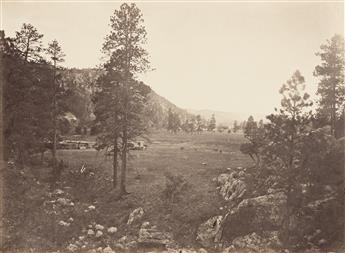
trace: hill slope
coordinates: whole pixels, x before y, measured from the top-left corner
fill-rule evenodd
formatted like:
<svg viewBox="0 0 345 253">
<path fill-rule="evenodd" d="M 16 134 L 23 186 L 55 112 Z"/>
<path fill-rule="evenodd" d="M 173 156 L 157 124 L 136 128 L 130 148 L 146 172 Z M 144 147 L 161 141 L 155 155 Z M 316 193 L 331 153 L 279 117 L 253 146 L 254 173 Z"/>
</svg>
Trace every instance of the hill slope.
<svg viewBox="0 0 345 253">
<path fill-rule="evenodd" d="M 71 97 L 68 102 L 71 112 L 83 123 L 91 122 L 93 118 L 93 105 L 91 100 L 93 87 L 101 71 L 94 69 L 66 69 L 64 74 L 68 83 L 75 93 Z M 159 95 L 153 90 L 150 88 L 150 92 L 148 96 L 148 110 L 150 119 L 154 127 L 164 127 L 167 123 L 168 112 L 169 108 L 174 112 L 178 114 L 182 122 L 188 118 L 192 117 L 192 114 L 183 109 L 180 108 L 165 98 Z"/>
</svg>

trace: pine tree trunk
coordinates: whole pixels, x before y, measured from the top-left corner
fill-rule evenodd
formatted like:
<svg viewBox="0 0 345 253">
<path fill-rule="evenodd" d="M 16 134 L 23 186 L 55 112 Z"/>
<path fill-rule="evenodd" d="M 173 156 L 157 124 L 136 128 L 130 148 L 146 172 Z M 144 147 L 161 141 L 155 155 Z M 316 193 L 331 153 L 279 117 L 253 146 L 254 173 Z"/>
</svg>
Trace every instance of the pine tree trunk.
<svg viewBox="0 0 345 253">
<path fill-rule="evenodd" d="M 335 87 L 335 83 L 336 82 L 332 83 L 332 91 L 333 95 L 332 97 L 331 114 L 331 134 L 335 137 L 336 137 L 335 134 L 336 117 L 336 96 L 335 92 L 336 94 Z"/>
<path fill-rule="evenodd" d="M 127 194 L 126 187 L 126 180 L 127 154 L 127 144 L 128 140 L 127 131 L 127 126 L 126 126 L 123 132 L 123 146 L 122 155 L 121 172 L 120 191 L 120 195 L 122 195 Z"/>
<path fill-rule="evenodd" d="M 113 188 L 116 188 L 117 186 L 117 172 L 118 162 L 117 157 L 118 159 L 118 149 L 117 144 L 118 146 L 117 141 L 118 137 L 116 135 L 114 138 L 114 146 L 113 163 Z"/>
<path fill-rule="evenodd" d="M 56 184 L 55 183 L 57 179 L 56 177 L 57 175 L 57 163 L 56 159 L 57 141 L 57 113 L 56 94 L 56 63 L 54 62 L 53 82 L 53 138 L 52 157 L 52 184 Z"/>
<path fill-rule="evenodd" d="M 55 119 L 54 120 L 54 128 L 53 133 L 54 131 L 53 138 L 53 145 L 52 149 L 53 165 L 53 170 L 56 170 L 56 148 L 57 144 L 56 146 L 57 140 L 57 133 Z"/>
</svg>

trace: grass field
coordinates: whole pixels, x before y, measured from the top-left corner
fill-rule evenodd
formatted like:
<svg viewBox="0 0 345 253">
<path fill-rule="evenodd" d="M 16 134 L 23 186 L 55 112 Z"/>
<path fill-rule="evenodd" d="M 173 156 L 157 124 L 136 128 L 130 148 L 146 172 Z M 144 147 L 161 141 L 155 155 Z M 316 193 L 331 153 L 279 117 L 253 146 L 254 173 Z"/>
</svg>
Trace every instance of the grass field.
<svg viewBox="0 0 345 253">
<path fill-rule="evenodd" d="M 127 229 L 124 225 L 130 211 L 140 206 L 146 211 L 144 219 L 158 226 L 161 230 L 173 233 L 175 240 L 183 245 L 195 245 L 196 230 L 201 223 L 210 217 L 219 213 L 219 208 L 222 204 L 222 200 L 217 194 L 215 183 L 211 180 L 229 167 L 246 166 L 252 165 L 250 159 L 239 151 L 239 146 L 244 140 L 243 136 L 238 134 L 203 133 L 194 135 L 183 133 L 173 134 L 165 132 L 156 132 L 149 135 L 148 149 L 141 151 L 131 151 L 128 165 L 127 184 L 127 191 L 131 193 L 121 200 L 114 197 L 114 192 L 111 188 L 112 170 L 112 157 L 106 157 L 103 152 L 98 152 L 94 150 L 59 150 L 59 159 L 63 159 L 69 168 L 78 168 L 83 164 L 88 168 L 93 169 L 100 178 L 104 178 L 105 182 L 99 182 L 101 190 L 98 194 L 89 194 L 87 201 L 98 206 L 99 215 L 96 219 L 104 224 L 115 224 L 123 230 Z M 186 187 L 173 202 L 167 202 L 163 193 L 166 186 L 166 173 L 174 175 L 180 175 L 186 180 Z M 83 188 L 74 194 L 81 198 L 86 195 Z"/>
</svg>

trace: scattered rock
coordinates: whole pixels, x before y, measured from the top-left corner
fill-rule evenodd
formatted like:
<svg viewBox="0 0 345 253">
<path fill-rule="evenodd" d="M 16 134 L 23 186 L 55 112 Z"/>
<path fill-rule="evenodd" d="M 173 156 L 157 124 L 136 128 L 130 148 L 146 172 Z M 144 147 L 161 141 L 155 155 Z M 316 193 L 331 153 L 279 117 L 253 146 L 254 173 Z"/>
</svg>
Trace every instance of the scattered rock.
<svg viewBox="0 0 345 253">
<path fill-rule="evenodd" d="M 97 238 L 101 237 L 103 234 L 103 232 L 99 230 L 96 232 L 96 236 L 95 234 L 96 238 Z"/>
<path fill-rule="evenodd" d="M 108 233 L 112 234 L 117 232 L 117 228 L 115 227 L 109 227 L 107 230 Z"/>
<path fill-rule="evenodd" d="M 202 246 L 207 247 L 211 247 L 214 243 L 218 241 L 220 233 L 221 233 L 221 224 L 223 217 L 224 216 L 214 216 L 199 226 L 197 233 L 197 237 L 196 239 L 200 242 Z"/>
<path fill-rule="evenodd" d="M 115 253 L 115 252 L 111 247 L 107 246 L 108 247 L 104 248 L 102 252 L 105 253 Z"/>
<path fill-rule="evenodd" d="M 67 199 L 65 198 L 58 198 L 57 200 L 57 204 L 58 203 L 63 206 L 65 206 L 69 205 L 69 203 Z"/>
<path fill-rule="evenodd" d="M 62 221 L 59 221 L 58 225 L 59 223 L 59 225 L 67 227 L 70 226 L 70 223 L 66 222 L 61 220 Z"/>
<path fill-rule="evenodd" d="M 99 224 L 96 224 L 95 227 L 96 230 L 103 230 L 104 228 L 105 227 Z"/>
<path fill-rule="evenodd" d="M 54 192 L 54 194 L 58 195 L 62 195 L 64 192 L 64 191 L 60 189 L 56 189 Z"/>
<path fill-rule="evenodd" d="M 127 225 L 129 225 L 138 220 L 141 219 L 144 214 L 144 211 L 142 207 L 140 207 L 134 210 L 130 213 L 129 218 L 127 222 Z"/>
<path fill-rule="evenodd" d="M 87 235 L 92 236 L 90 235 L 95 235 L 95 232 L 91 229 L 90 228 L 87 232 Z"/>
<path fill-rule="evenodd" d="M 93 205 L 91 205 L 87 208 L 90 210 L 95 210 L 97 208 Z"/>
<path fill-rule="evenodd" d="M 77 251 L 78 250 L 78 246 L 74 244 L 70 244 L 67 246 L 67 250 L 71 251 L 72 252 Z"/>
</svg>

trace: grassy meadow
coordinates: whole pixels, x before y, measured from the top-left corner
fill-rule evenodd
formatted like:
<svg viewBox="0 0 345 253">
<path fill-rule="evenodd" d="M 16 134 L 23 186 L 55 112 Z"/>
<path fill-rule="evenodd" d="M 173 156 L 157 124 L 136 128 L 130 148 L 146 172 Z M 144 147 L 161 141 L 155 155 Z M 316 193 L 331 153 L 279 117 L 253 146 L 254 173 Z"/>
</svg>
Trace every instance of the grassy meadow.
<svg viewBox="0 0 345 253">
<path fill-rule="evenodd" d="M 95 150 L 59 150 L 58 156 L 67 164 L 67 170 L 71 170 L 81 168 L 83 164 L 94 172 L 97 179 L 98 186 L 75 187 L 71 187 L 74 196 L 82 202 L 93 204 L 98 207 L 99 216 L 95 217 L 100 224 L 111 223 L 117 225 L 119 229 L 119 237 L 122 230 L 129 230 L 124 226 L 130 211 L 141 206 L 145 212 L 144 220 L 148 220 L 162 230 L 172 233 L 177 242 L 187 245 L 195 244 L 196 231 L 201 222 L 218 213 L 223 201 L 217 192 L 216 185 L 211 180 L 230 167 L 243 167 L 252 165 L 250 158 L 242 154 L 239 150 L 240 144 L 244 142 L 244 138 L 241 134 L 211 133 L 192 134 L 182 133 L 173 134 L 166 131 L 149 133 L 149 140 L 146 141 L 148 148 L 142 151 L 130 151 L 130 156 L 128 164 L 127 185 L 127 190 L 130 194 L 119 200 L 116 196 L 116 190 L 112 190 L 112 156 L 106 156 L 104 152 L 99 152 Z M 185 182 L 183 189 L 173 201 L 168 201 L 164 192 L 166 188 L 166 174 L 182 177 Z M 84 194 L 87 189 L 91 194 Z"/>
</svg>

